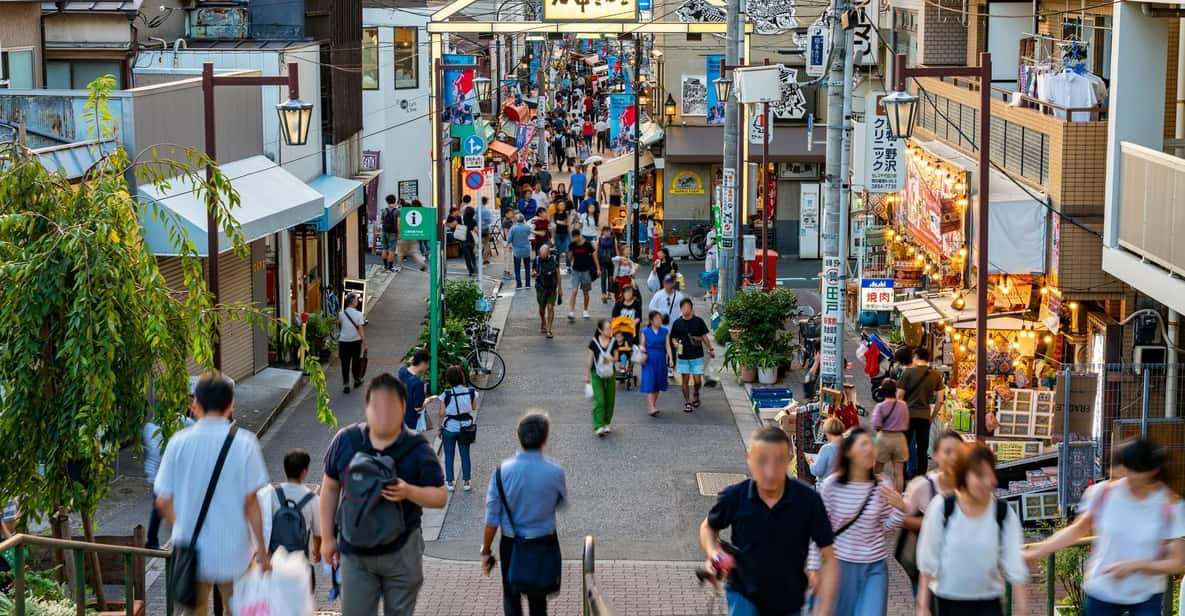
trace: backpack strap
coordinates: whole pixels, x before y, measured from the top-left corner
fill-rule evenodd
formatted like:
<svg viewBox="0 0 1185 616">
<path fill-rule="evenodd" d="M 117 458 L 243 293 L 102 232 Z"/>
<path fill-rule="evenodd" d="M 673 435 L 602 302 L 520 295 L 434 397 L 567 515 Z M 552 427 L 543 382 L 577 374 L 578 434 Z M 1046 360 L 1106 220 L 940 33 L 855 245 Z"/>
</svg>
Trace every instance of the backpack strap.
<svg viewBox="0 0 1185 616">
<path fill-rule="evenodd" d="M 299 511 L 303 511 L 303 507 L 309 503 L 313 499 L 315 495 L 311 490 L 296 504 L 296 509 Z"/>
<path fill-rule="evenodd" d="M 287 498 L 280 484 L 273 484 L 273 488 L 278 502 L 281 508 L 286 506 L 287 503 L 290 502 Z"/>
<path fill-rule="evenodd" d="M 406 433 L 403 441 L 397 445 L 391 453 L 391 456 L 396 464 L 409 452 L 421 444 L 428 444 L 421 434 L 414 434 Z"/>
<path fill-rule="evenodd" d="M 931 493 L 931 501 L 938 493 L 938 489 L 932 477 L 927 474 L 924 476 L 929 485 Z"/>
<path fill-rule="evenodd" d="M 943 497 L 943 526 L 944 530 L 948 527 L 949 521 L 955 510 L 957 503 L 957 498 L 955 494 L 950 494 Z"/>
</svg>

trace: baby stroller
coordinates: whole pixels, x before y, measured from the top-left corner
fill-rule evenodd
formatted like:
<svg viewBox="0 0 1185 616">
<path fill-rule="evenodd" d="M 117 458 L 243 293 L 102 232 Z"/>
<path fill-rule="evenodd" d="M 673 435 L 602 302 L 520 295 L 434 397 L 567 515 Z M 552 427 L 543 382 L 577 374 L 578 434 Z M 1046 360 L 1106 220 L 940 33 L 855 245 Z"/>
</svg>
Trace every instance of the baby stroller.
<svg viewBox="0 0 1185 616">
<path fill-rule="evenodd" d="M 637 378 L 632 360 L 632 356 L 636 345 L 635 337 L 636 333 L 634 321 L 628 317 L 620 316 L 611 320 L 611 332 L 614 337 L 616 348 L 619 352 L 619 358 L 615 366 L 615 376 L 617 383 L 625 385 L 626 389 L 630 390 L 638 384 Z"/>
</svg>

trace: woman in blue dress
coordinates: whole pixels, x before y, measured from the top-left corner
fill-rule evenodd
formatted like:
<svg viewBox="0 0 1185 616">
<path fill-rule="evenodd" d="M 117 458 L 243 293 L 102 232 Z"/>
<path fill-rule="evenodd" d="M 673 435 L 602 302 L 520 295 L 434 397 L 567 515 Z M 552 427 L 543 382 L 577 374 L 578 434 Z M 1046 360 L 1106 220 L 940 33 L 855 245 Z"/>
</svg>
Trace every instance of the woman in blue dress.
<svg viewBox="0 0 1185 616">
<path fill-rule="evenodd" d="M 667 353 L 669 333 L 669 328 L 663 326 L 663 314 L 658 311 L 650 311 L 648 318 L 648 326 L 642 330 L 642 343 L 648 358 L 642 368 L 640 391 L 646 395 L 648 406 L 648 414 L 653 417 L 658 416 L 660 412 L 657 407 L 657 400 L 660 392 L 666 391 L 668 386 L 668 367 L 673 365 Z"/>
</svg>

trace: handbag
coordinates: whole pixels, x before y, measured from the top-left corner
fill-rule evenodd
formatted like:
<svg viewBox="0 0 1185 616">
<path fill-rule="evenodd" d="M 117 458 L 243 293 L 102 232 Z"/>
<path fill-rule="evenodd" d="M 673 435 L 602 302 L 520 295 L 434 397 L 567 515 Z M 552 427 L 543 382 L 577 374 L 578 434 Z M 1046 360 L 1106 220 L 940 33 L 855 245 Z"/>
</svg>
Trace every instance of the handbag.
<svg viewBox="0 0 1185 616">
<path fill-rule="evenodd" d="M 909 578 L 916 583 L 920 576 L 917 564 L 917 547 L 919 532 L 903 529 L 899 533 L 894 552 L 894 558 L 898 561 Z M 930 486 L 931 492 L 931 500 L 938 492 L 932 478 L 927 475 L 926 479 Z"/>
<path fill-rule="evenodd" d="M 458 241 L 467 241 L 469 232 L 467 226 L 463 224 L 458 223 L 455 228 L 452 235 Z"/>
<path fill-rule="evenodd" d="M 198 603 L 198 579 L 197 581 L 199 555 L 195 547 L 209 509 L 215 489 L 238 428 L 232 424 L 222 445 L 197 518 L 193 533 L 187 545 L 175 545 L 173 549 L 173 562 L 171 583 L 175 602 L 183 607 L 192 608 Z"/>
<path fill-rule="evenodd" d="M 640 366 L 645 364 L 648 358 L 647 353 L 639 347 L 638 347 L 633 350 L 631 361 L 636 364 Z"/>
<path fill-rule="evenodd" d="M 499 496 L 512 530 L 515 535 L 507 572 L 507 581 L 516 592 L 529 595 L 550 594 L 558 591 L 561 586 L 561 564 L 562 560 L 558 538 L 554 532 L 544 537 L 534 538 L 521 537 L 515 526 L 513 515 L 506 498 L 500 466 L 495 475 Z"/>
<path fill-rule="evenodd" d="M 614 376 L 614 367 L 612 363 L 605 363 L 603 360 L 608 351 L 605 347 L 601 347 L 599 342 L 595 338 L 594 340 L 600 350 L 600 351 L 596 359 L 595 371 L 598 377 L 603 378 L 610 378 Z M 610 342 L 610 346 L 614 343 Z"/>
</svg>

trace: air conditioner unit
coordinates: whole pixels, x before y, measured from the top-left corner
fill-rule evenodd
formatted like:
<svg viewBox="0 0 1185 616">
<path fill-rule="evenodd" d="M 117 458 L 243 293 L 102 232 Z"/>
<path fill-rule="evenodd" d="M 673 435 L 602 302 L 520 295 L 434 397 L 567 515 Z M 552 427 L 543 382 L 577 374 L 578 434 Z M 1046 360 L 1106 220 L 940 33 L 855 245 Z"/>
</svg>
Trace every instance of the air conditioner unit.
<svg viewBox="0 0 1185 616">
<path fill-rule="evenodd" d="M 1138 375 L 1142 374 L 1143 365 L 1147 364 L 1152 365 L 1161 364 L 1165 364 L 1167 356 L 1166 348 L 1162 346 L 1140 345 L 1133 348 L 1132 366 L 1134 373 Z"/>
</svg>

